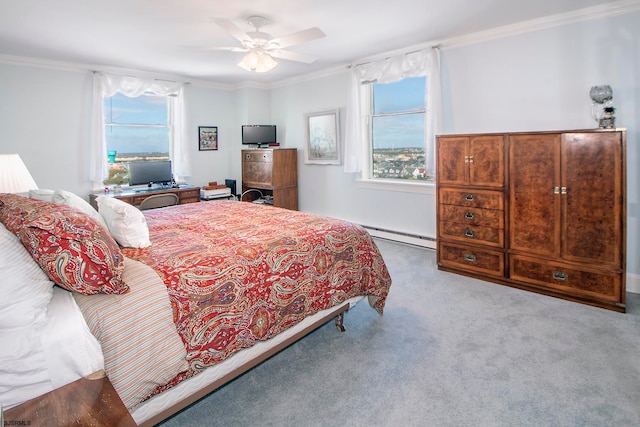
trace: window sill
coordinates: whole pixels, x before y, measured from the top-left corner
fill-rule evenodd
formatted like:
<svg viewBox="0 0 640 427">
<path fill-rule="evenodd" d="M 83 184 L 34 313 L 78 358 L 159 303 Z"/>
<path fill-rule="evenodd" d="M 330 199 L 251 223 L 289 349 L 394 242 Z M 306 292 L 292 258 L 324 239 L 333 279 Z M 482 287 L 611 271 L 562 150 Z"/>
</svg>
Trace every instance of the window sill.
<svg viewBox="0 0 640 427">
<path fill-rule="evenodd" d="M 377 190 L 384 191 L 405 192 L 409 193 L 430 194 L 435 195 L 436 191 L 435 182 L 400 182 L 389 180 L 384 180 L 362 179 L 360 178 L 356 180 L 358 188 Z"/>
</svg>

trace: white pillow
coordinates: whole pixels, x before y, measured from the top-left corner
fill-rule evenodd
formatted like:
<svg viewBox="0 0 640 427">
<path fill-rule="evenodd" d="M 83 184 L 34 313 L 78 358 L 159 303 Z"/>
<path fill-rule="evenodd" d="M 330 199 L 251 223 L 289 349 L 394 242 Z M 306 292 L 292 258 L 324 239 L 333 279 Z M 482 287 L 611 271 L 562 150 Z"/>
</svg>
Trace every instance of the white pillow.
<svg viewBox="0 0 640 427">
<path fill-rule="evenodd" d="M 141 211 L 135 207 L 127 203 L 112 197 L 98 196 L 96 200 L 98 207 L 98 211 L 105 221 L 108 229 L 111 233 L 113 237 L 120 245 L 124 247 L 143 248 L 151 245 L 149 238 L 149 232 L 146 220 Z"/>
<path fill-rule="evenodd" d="M 59 189 L 54 192 L 52 196 L 52 201 L 55 203 L 61 204 L 73 207 L 81 211 L 94 219 L 99 223 L 105 227 L 108 227 L 102 216 L 85 200 L 71 192 Z"/>
<path fill-rule="evenodd" d="M 21 243 L 18 237 L 8 230 L 0 222 L 0 270 L 2 274 L 0 282 L 0 332 L 31 325 L 46 315 L 47 307 L 53 295 L 53 284 Z"/>
<path fill-rule="evenodd" d="M 48 202 L 53 202 L 53 198 L 54 190 L 48 189 L 33 189 L 29 190 L 29 197 L 31 198 L 40 200 Z"/>
</svg>

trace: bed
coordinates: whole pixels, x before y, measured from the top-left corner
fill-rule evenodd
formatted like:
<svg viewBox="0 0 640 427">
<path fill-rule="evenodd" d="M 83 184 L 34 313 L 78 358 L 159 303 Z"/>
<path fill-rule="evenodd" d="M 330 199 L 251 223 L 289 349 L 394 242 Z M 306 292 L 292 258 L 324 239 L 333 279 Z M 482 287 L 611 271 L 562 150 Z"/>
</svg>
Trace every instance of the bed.
<svg viewBox="0 0 640 427">
<path fill-rule="evenodd" d="M 61 369 L 62 360 L 48 366 L 56 372 L 67 372 L 56 382 L 37 374 L 32 381 L 45 387 L 0 380 L 0 402 L 9 407 L 74 379 L 103 369 L 138 425 L 152 425 L 193 402 L 335 317 L 340 328 L 343 313 L 363 298 L 381 315 L 392 279 L 374 242 L 362 227 L 345 221 L 251 203 L 221 200 L 174 206 L 142 212 L 110 197 L 98 197 L 99 213 L 72 194 L 58 190 L 56 199 L 0 195 L 0 246 L 0 264 L 15 264 L 15 259 L 8 260 L 6 251 L 18 254 L 18 245 L 29 254 L 20 261 L 30 265 L 29 278 L 40 287 L 30 286 L 34 292 L 47 295 L 38 301 L 40 309 L 61 298 L 76 308 L 61 311 L 75 314 L 70 322 L 81 325 L 83 339 L 78 341 L 79 331 L 72 334 L 76 342 L 86 342 L 82 358 Z M 26 322 L 26 329 L 49 324 L 61 325 L 40 316 L 37 321 Z M 49 349 L 65 347 L 59 344 L 49 344 Z"/>
</svg>

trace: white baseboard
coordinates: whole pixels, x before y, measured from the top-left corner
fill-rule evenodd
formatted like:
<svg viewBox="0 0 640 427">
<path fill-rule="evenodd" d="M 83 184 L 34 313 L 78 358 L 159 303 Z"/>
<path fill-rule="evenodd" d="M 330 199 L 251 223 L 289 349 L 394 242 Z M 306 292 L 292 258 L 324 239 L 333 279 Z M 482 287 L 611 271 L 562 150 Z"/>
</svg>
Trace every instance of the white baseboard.
<svg viewBox="0 0 640 427">
<path fill-rule="evenodd" d="M 626 280 L 626 291 L 629 292 L 633 293 L 640 294 L 640 275 L 636 274 L 627 273 Z"/>
<path fill-rule="evenodd" d="M 389 230 L 363 225 L 367 230 L 371 236 L 409 244 L 436 250 L 436 240 L 433 238 Z"/>
</svg>

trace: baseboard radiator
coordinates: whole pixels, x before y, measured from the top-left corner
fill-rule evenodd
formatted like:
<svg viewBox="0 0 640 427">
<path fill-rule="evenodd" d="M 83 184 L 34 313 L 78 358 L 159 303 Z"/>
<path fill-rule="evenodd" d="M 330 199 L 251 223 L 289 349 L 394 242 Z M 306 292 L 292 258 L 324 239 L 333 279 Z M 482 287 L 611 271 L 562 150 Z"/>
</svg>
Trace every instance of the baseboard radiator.
<svg viewBox="0 0 640 427">
<path fill-rule="evenodd" d="M 414 245 L 436 250 L 436 239 L 432 237 L 422 236 L 414 234 L 385 229 L 366 225 L 361 225 L 367 230 L 371 236 Z"/>
</svg>

